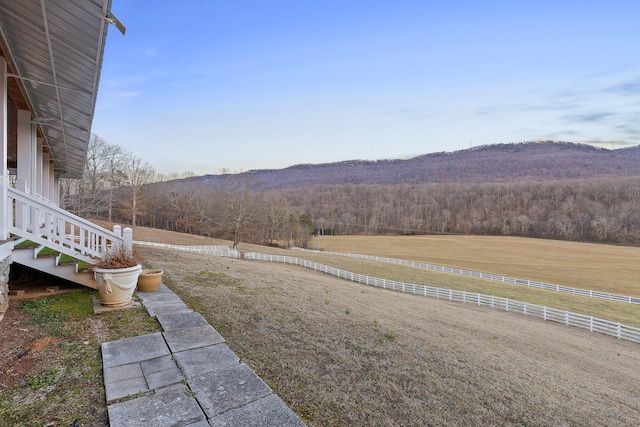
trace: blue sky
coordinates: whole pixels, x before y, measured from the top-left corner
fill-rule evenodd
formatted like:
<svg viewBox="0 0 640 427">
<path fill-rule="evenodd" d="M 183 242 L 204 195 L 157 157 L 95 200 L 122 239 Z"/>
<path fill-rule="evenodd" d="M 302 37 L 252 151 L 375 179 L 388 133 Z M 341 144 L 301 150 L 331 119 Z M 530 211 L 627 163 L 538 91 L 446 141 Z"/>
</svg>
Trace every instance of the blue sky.
<svg viewBox="0 0 640 427">
<path fill-rule="evenodd" d="M 455 151 L 478 145 L 548 139 L 597 144 L 611 149 L 640 143 L 640 1 L 589 1 L 401 1 L 305 1 L 184 0 L 180 1 L 113 0 L 112 11 L 128 29 L 124 37 L 113 26 L 109 31 L 94 122 L 92 131 L 114 144 L 118 144 L 152 164 L 160 172 L 218 173 L 224 168 L 236 171 L 356 159 L 406 158 L 439 151 Z"/>
</svg>

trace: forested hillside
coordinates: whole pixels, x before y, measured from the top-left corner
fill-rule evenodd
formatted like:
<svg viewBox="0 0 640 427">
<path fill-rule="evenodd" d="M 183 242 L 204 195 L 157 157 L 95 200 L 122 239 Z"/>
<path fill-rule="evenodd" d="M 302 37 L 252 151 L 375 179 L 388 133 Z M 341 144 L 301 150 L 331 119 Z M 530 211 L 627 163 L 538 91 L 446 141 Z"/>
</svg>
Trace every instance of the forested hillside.
<svg viewBox="0 0 640 427">
<path fill-rule="evenodd" d="M 437 153 L 425 155 L 406 160 L 353 161 L 315 165 L 298 165 L 280 170 L 261 170 L 246 172 L 264 189 L 278 189 L 337 184 L 380 184 L 469 183 L 506 182 L 525 180 L 545 181 L 567 179 L 583 179 L 640 175 L 640 147 L 612 150 L 596 148 L 592 146 L 559 142 L 531 142 L 527 143 L 489 145 L 450 153 Z M 215 176 L 207 175 L 203 179 L 216 180 Z"/>
<path fill-rule="evenodd" d="M 320 165 L 296 166 L 278 171 L 256 171 L 240 174 L 193 176 L 177 179 L 116 186 L 112 171 L 93 172 L 66 193 L 66 207 L 82 216 L 104 218 L 111 215 L 114 220 L 128 222 L 134 220 L 140 225 L 268 244 L 278 240 L 304 246 L 314 230 L 322 229 L 324 233 L 350 234 L 355 233 L 444 233 L 510 235 L 610 243 L 640 244 L 640 147 L 610 150 L 568 143 L 543 142 L 487 146 L 451 153 L 437 153 L 406 160 L 369 162 L 357 161 Z"/>
<path fill-rule="evenodd" d="M 528 236 L 582 241 L 640 243 L 640 177 L 535 182 L 525 181 L 511 183 L 392 185 L 384 186 L 345 185 L 286 190 L 282 192 L 286 205 L 291 211 L 309 213 L 317 227 L 332 230 L 340 234 L 365 233 L 442 233 Z"/>
</svg>

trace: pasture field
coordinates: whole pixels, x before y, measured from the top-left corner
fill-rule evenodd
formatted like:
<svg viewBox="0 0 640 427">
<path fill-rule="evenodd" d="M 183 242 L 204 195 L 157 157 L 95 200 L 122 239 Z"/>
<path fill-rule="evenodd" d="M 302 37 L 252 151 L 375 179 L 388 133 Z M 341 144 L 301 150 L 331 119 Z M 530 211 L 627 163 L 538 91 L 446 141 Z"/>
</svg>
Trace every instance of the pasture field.
<svg viewBox="0 0 640 427">
<path fill-rule="evenodd" d="M 485 236 L 324 236 L 320 238 L 320 248 L 327 251 L 345 252 L 408 260 L 500 275 L 616 294 L 640 297 L 640 248 L 632 247 L 513 237 Z M 317 249 L 317 239 L 313 239 L 310 248 Z"/>
<path fill-rule="evenodd" d="M 640 381 L 640 345 L 581 330 L 501 311 L 431 299 L 360 285 L 292 265 L 221 258 L 141 246 L 139 250 L 150 267 L 165 269 L 165 281 L 192 308 L 202 314 L 225 338 L 228 345 L 272 387 L 310 426 L 334 426 L 526 425 L 535 426 L 558 425 L 636 425 L 640 402 L 637 386 Z M 273 253 L 315 260 L 349 270 L 362 270 L 368 275 L 395 278 L 403 273 L 409 281 L 440 280 L 443 285 L 478 280 L 391 264 L 241 244 L 240 250 Z M 229 244 L 222 241 L 184 236 L 168 237 L 155 231 L 135 230 L 136 239 L 191 244 Z M 627 304 L 578 297 L 572 304 L 588 306 L 588 310 L 612 303 L 608 310 L 627 309 Z M 518 287 L 513 292 L 533 292 L 519 295 L 527 301 L 547 292 Z M 459 286 L 490 286 L 482 281 Z M 554 292 L 549 298 L 575 297 Z M 401 254 L 383 254 L 393 258 L 408 258 Z M 638 312 L 629 312 L 629 318 L 639 319 Z"/>
<path fill-rule="evenodd" d="M 632 304 L 535 288 L 525 286 L 434 271 L 415 267 L 411 267 L 377 261 L 293 251 L 288 251 L 286 255 L 305 259 L 355 273 L 413 284 L 419 284 L 449 289 L 486 294 L 574 312 L 622 323 L 633 326 L 640 327 L 640 304 Z"/>
<path fill-rule="evenodd" d="M 227 344 L 310 426 L 438 426 L 479 425 L 530 426 L 567 425 L 593 426 L 608 425 L 636 425 L 640 402 L 637 386 L 640 381 L 640 345 L 577 329 L 490 309 L 441 301 L 360 285 L 292 265 L 222 258 L 141 246 L 140 251 L 151 267 L 165 270 L 165 281 L 190 307 L 203 315 L 225 338 Z"/>
<path fill-rule="evenodd" d="M 492 243 L 493 237 L 479 236 L 438 236 L 436 240 L 441 246 L 437 262 L 426 256 L 421 257 L 411 256 L 412 253 L 426 253 L 425 241 L 431 241 L 430 236 L 325 236 L 320 238 L 322 249 L 328 251 L 347 252 L 418 261 L 532 280 L 544 280 L 533 276 L 541 264 L 550 263 L 546 273 L 548 283 L 577 287 L 564 281 L 567 276 L 565 269 L 580 271 L 584 278 L 583 288 L 625 295 L 639 295 L 629 291 L 640 286 L 640 262 L 634 262 L 632 255 L 636 254 L 640 258 L 639 248 L 574 243 L 534 239 L 495 237 L 496 241 Z M 527 287 L 518 285 L 451 274 L 381 262 L 323 254 L 316 254 L 241 243 L 238 248 L 244 252 L 252 251 L 301 258 L 357 273 L 386 279 L 486 294 L 580 313 L 633 326 L 640 327 L 640 305 L 624 303 Z M 137 226 L 134 230 L 134 239 L 186 245 L 231 244 L 227 241 L 179 233 L 173 233 Z M 618 286 L 603 286 L 601 280 L 594 280 L 591 276 L 602 276 L 601 271 L 605 266 L 616 264 L 630 275 Z M 581 268 L 579 262 L 595 256 L 598 251 L 608 254 L 604 262 L 589 262 Z M 465 247 L 472 267 L 466 266 L 464 253 L 460 253 L 459 247 Z M 487 265 L 494 264 L 493 271 L 473 267 L 473 265 Z M 444 249 L 448 249 L 456 263 L 447 261 Z M 492 258 L 505 258 L 499 262 L 491 262 Z M 542 253 L 536 255 L 533 248 L 538 248 Z M 482 259 L 482 254 L 487 254 L 487 259 Z"/>
</svg>

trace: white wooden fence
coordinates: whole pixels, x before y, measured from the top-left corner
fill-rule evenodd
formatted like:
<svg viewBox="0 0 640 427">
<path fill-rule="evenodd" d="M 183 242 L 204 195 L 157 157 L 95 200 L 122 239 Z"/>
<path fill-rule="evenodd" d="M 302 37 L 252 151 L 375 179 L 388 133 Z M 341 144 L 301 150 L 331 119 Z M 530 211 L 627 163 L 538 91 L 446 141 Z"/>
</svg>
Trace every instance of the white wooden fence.
<svg viewBox="0 0 640 427">
<path fill-rule="evenodd" d="M 335 268 L 330 266 L 293 257 L 272 255 L 251 252 L 243 254 L 245 259 L 287 263 L 301 266 L 359 283 L 412 294 L 488 307 L 540 318 L 547 321 L 551 321 L 600 333 L 633 342 L 640 343 L 640 328 L 577 313 L 495 296 L 416 284 L 412 284 L 390 280 L 372 277 Z"/>
<path fill-rule="evenodd" d="M 157 247 L 176 250 L 200 253 L 223 257 L 240 258 L 240 253 L 236 250 L 234 250 L 225 245 L 195 245 L 191 246 L 187 245 L 177 245 L 152 242 L 134 241 L 134 244 L 140 245 Z"/>
<path fill-rule="evenodd" d="M 349 253 L 321 251 L 299 248 L 291 248 L 298 251 L 321 254 L 341 256 L 386 262 L 450 273 L 520 285 L 542 289 L 573 294 L 616 301 L 634 304 L 640 304 L 640 297 L 623 296 L 619 295 L 558 285 L 541 282 L 526 280 L 466 270 L 411 261 L 380 257 Z"/>
</svg>

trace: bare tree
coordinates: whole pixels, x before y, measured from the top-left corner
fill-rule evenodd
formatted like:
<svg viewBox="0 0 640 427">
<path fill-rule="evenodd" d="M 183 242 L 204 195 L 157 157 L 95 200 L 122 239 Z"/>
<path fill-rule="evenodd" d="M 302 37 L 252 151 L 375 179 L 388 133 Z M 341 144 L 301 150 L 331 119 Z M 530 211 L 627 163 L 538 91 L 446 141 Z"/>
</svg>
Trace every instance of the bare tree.
<svg viewBox="0 0 640 427">
<path fill-rule="evenodd" d="M 287 217 L 282 197 L 277 193 L 271 193 L 264 197 L 263 204 L 264 208 L 263 217 L 263 225 L 264 243 L 268 244 L 272 244 L 274 240 L 277 241 L 283 238 L 286 225 Z"/>
<path fill-rule="evenodd" d="M 114 205 L 125 178 L 124 172 L 126 153 L 120 146 L 111 144 L 106 144 L 103 148 L 101 155 L 103 157 L 104 173 L 107 178 L 107 219 L 111 222 L 113 219 L 113 213 Z"/>
<path fill-rule="evenodd" d="M 149 163 L 134 155 L 130 155 L 124 162 L 124 170 L 123 172 L 129 192 L 129 196 L 128 200 L 125 204 L 128 212 L 124 214 L 131 219 L 131 224 L 135 226 L 138 215 L 144 214 L 144 208 L 142 198 L 144 185 L 151 182 L 155 174 L 155 170 Z"/>
<path fill-rule="evenodd" d="M 222 190 L 222 194 L 224 206 L 224 211 L 222 228 L 233 238 L 233 248 L 236 249 L 238 244 L 242 238 L 249 234 L 256 221 L 255 214 L 255 183 L 248 177 L 235 174 L 236 175 L 223 174 Z"/>
<path fill-rule="evenodd" d="M 104 139 L 93 133 L 90 138 L 87 150 L 87 157 L 84 171 L 82 179 L 63 179 L 61 187 L 62 193 L 62 204 L 64 208 L 82 217 L 97 217 L 104 209 L 106 205 L 106 189 L 104 177 L 107 167 L 103 153 L 108 145 Z"/>
<path fill-rule="evenodd" d="M 289 228 L 290 236 L 294 246 L 306 248 L 311 240 L 313 228 L 313 223 L 309 215 L 303 214 L 298 217 L 290 213 L 289 220 Z"/>
</svg>

